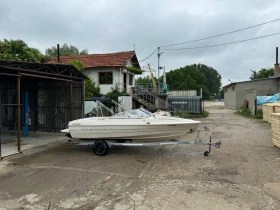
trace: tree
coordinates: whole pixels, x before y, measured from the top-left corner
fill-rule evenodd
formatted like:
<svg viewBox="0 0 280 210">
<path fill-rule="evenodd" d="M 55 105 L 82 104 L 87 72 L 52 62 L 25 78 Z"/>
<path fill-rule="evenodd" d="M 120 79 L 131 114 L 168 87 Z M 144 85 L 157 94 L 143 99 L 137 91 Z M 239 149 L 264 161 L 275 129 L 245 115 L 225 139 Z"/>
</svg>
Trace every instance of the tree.
<svg viewBox="0 0 280 210">
<path fill-rule="evenodd" d="M 218 96 L 220 90 L 221 84 L 221 77 L 219 73 L 214 69 L 203 64 L 192 64 L 194 65 L 189 65 L 178 69 L 172 70 L 166 74 L 166 80 L 170 90 L 196 90 L 199 92 L 202 87 L 203 90 L 203 96 L 204 98 L 208 98 L 215 95 Z"/>
<path fill-rule="evenodd" d="M 215 95 L 218 96 L 221 86 L 221 76 L 216 70 L 211 67 L 209 67 L 203 64 L 195 64 L 193 65 L 197 67 L 195 68 L 205 75 L 206 79 L 205 82 L 205 86 L 206 88 L 213 97 Z"/>
<path fill-rule="evenodd" d="M 268 78 L 274 75 L 274 69 L 272 68 L 268 69 L 266 68 L 262 68 L 262 69 L 257 72 L 257 71 L 252 70 L 251 69 L 252 73 L 250 77 L 250 80 L 254 80 Z"/>
<path fill-rule="evenodd" d="M 147 77 L 140 77 L 136 79 L 135 80 L 135 84 L 152 84 L 152 80 L 150 76 L 145 76 Z"/>
<path fill-rule="evenodd" d="M 205 75 L 204 75 L 195 68 L 195 66 L 187 66 L 174 70 L 172 70 L 166 74 L 166 81 L 169 87 L 169 90 L 195 90 L 199 91 L 201 89 L 199 88 L 204 88 L 205 79 Z"/>
<path fill-rule="evenodd" d="M 76 59 L 69 61 L 67 64 L 74 66 L 75 68 L 82 72 L 84 71 L 84 65 L 82 61 L 78 60 L 74 60 Z"/>
<path fill-rule="evenodd" d="M 96 97 L 100 96 L 100 88 L 98 85 L 96 88 L 95 83 L 91 78 L 88 77 L 85 81 L 85 97 L 87 98 Z M 84 64 L 79 60 L 72 60 L 67 63 L 68 64 L 72 65 L 80 71 L 83 72 L 84 68 Z"/>
<path fill-rule="evenodd" d="M 79 51 L 80 50 L 76 47 L 72 45 L 69 45 L 69 46 L 65 43 L 61 48 L 60 46 L 59 53 L 60 51 L 60 56 L 66 56 L 83 55 L 88 55 L 88 50 L 86 49 Z M 45 54 L 51 57 L 56 57 L 57 55 L 57 48 L 58 47 L 54 46 L 50 48 L 48 48 L 46 49 Z"/>
<path fill-rule="evenodd" d="M 49 57 L 42 54 L 38 49 L 29 47 L 28 46 L 24 41 L 20 40 L 10 40 L 4 39 L 2 42 L 0 39 L 0 59 L 3 60 L 15 61 L 32 62 L 43 63 L 48 60 Z"/>
<path fill-rule="evenodd" d="M 86 98 L 99 97 L 100 95 L 100 88 L 98 85 L 96 88 L 95 83 L 91 78 L 88 77 L 85 81 L 85 96 Z"/>
</svg>

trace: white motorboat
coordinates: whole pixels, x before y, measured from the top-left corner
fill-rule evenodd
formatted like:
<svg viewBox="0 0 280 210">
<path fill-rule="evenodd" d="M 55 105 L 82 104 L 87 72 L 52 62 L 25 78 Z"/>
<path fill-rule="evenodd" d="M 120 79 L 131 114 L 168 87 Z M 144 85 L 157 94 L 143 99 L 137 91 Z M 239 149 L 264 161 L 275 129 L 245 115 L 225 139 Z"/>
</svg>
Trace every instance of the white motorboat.
<svg viewBox="0 0 280 210">
<path fill-rule="evenodd" d="M 132 110 L 118 113 L 110 117 L 96 117 L 80 119 L 68 122 L 68 128 L 61 131 L 68 134 L 69 137 L 82 140 L 104 140 L 109 141 L 120 140 L 138 142 L 146 142 L 167 141 L 179 138 L 191 130 L 195 129 L 200 122 L 193 120 L 176 117 L 165 116 L 158 113 L 154 114 L 142 108 Z"/>
</svg>

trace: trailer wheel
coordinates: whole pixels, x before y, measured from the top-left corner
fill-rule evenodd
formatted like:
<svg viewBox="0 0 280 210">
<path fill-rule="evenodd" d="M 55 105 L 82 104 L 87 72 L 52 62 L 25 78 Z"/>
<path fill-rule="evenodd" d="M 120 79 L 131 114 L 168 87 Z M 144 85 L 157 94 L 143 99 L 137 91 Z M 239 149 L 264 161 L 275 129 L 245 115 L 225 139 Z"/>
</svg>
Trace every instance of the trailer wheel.
<svg viewBox="0 0 280 210">
<path fill-rule="evenodd" d="M 93 149 L 94 153 L 99 156 L 103 156 L 107 154 L 109 149 L 109 147 L 107 143 L 105 142 L 107 141 L 101 140 L 96 140 L 94 144 Z"/>
<path fill-rule="evenodd" d="M 204 156 L 208 156 L 209 155 L 209 151 L 205 151 L 204 154 Z"/>
</svg>

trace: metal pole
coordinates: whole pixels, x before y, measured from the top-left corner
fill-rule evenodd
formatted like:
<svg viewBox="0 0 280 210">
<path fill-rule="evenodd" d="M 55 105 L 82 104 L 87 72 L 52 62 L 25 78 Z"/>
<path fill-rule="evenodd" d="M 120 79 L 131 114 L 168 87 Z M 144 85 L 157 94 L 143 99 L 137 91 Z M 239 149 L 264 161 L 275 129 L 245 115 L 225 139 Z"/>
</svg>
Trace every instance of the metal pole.
<svg viewBox="0 0 280 210">
<path fill-rule="evenodd" d="M 17 118 L 17 122 L 18 134 L 17 132 L 18 138 L 18 152 L 21 152 L 21 145 L 20 136 L 21 124 L 20 119 L 21 121 L 20 116 L 21 115 L 20 108 L 20 77 L 17 77 L 17 104 L 18 102 L 17 107 L 17 114 L 18 114 Z"/>
<path fill-rule="evenodd" d="M 160 47 L 158 47 L 158 78 L 159 80 L 159 76 L 160 62 Z"/>
<path fill-rule="evenodd" d="M 166 76 L 165 67 L 164 65 L 163 76 L 163 82 L 166 83 Z"/>
<path fill-rule="evenodd" d="M 71 81 L 70 83 L 70 101 L 69 99 L 70 103 L 70 120 L 73 120 L 74 118 L 73 113 L 74 115 L 73 108 L 73 85 Z"/>
<path fill-rule="evenodd" d="M 2 143 L 1 138 L 1 122 L 0 124 L 0 159 L 2 159 L 2 153 L 1 155 L 2 148 L 1 147 Z"/>
<path fill-rule="evenodd" d="M 84 111 L 85 99 L 85 83 L 83 80 L 82 87 L 82 94 L 81 92 L 82 96 L 82 117 L 85 117 Z"/>
<path fill-rule="evenodd" d="M 1 155 L 2 147 L 1 149 L 2 144 L 1 135 L 2 134 L 1 131 L 2 128 L 1 119 L 2 114 L 1 110 L 2 112 L 1 107 L 2 107 L 0 104 L 0 159 L 2 159 L 2 153 Z"/>
<path fill-rule="evenodd" d="M 57 46 L 57 62 L 60 63 L 60 48 L 58 43 Z"/>
<path fill-rule="evenodd" d="M 158 81 L 157 82 L 159 83 L 159 75 L 160 61 L 160 47 L 158 47 Z M 160 89 L 159 84 L 156 86 L 159 86 L 157 88 L 159 93 Z"/>
<path fill-rule="evenodd" d="M 276 47 L 276 64 L 278 64 L 278 47 Z"/>
</svg>

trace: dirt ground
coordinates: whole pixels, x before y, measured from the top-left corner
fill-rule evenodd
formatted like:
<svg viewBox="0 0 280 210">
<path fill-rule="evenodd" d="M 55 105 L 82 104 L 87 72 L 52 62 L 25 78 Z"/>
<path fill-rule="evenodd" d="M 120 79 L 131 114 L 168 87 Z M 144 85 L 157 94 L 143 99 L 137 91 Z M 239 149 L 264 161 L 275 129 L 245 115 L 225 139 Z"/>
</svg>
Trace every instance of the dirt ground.
<svg viewBox="0 0 280 210">
<path fill-rule="evenodd" d="M 205 109 L 210 112 L 209 117 L 202 120 L 201 128 L 208 126 L 210 131 L 202 132 L 201 137 L 208 141 L 210 134 L 213 141 L 222 141 L 221 149 L 213 148 L 211 155 L 207 157 L 203 156 L 206 146 L 187 145 L 123 148 L 112 148 L 107 156 L 102 157 L 96 156 L 91 152 L 91 148 L 64 144 L 36 153 L 0 161 L 0 209 L 112 209 L 222 209 L 280 209 L 280 149 L 271 145 L 271 125 L 259 120 L 250 119 L 234 114 L 232 110 L 224 109 L 222 102 L 205 102 Z M 183 139 L 192 140 L 195 134 L 189 134 Z"/>
</svg>

